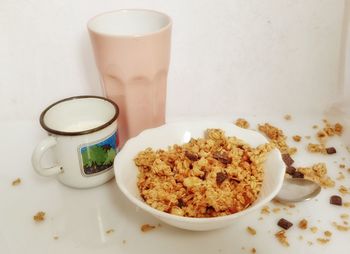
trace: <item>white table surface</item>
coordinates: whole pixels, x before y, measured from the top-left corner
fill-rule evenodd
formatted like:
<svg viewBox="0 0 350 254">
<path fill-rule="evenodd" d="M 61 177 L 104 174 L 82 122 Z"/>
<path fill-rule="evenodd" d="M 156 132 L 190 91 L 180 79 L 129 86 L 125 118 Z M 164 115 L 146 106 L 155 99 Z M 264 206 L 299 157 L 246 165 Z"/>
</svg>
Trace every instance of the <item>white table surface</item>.
<svg viewBox="0 0 350 254">
<path fill-rule="evenodd" d="M 250 253 L 253 247 L 259 253 L 348 253 L 350 232 L 339 232 L 331 225 L 333 221 L 341 223 L 340 214 L 350 214 L 350 208 L 329 205 L 329 197 L 334 194 L 339 194 L 337 190 L 340 184 L 350 188 L 350 173 L 338 167 L 341 162 L 350 168 L 350 158 L 345 146 L 342 138 L 332 138 L 329 143 L 337 148 L 337 154 L 330 156 L 316 155 L 306 152 L 305 148 L 308 141 L 304 140 L 298 144 L 288 138 L 289 145 L 297 145 L 299 153 L 294 157 L 296 166 L 306 166 L 322 161 L 327 163 L 330 176 L 335 180 L 339 171 L 343 171 L 346 179 L 336 182 L 336 188 L 324 189 L 316 199 L 297 204 L 295 208 L 291 208 L 267 215 L 261 215 L 259 211 L 253 213 L 238 222 L 223 229 L 207 232 L 194 232 L 177 229 L 162 223 L 134 207 L 122 194 L 118 189 L 114 179 L 100 187 L 84 190 L 72 189 L 62 185 L 53 179 L 39 176 L 33 171 L 30 161 L 32 150 L 37 142 L 45 136 L 38 123 L 30 121 L 21 121 L 17 122 L 0 122 L 0 150 L 2 165 L 0 172 L 0 253 L 8 254 L 27 253 L 85 253 L 215 253 Z M 302 136 L 315 134 L 312 124 L 321 124 L 322 115 L 310 117 L 304 116 L 293 116 L 292 121 L 284 121 L 283 116 L 273 117 L 247 117 L 254 129 L 258 123 L 268 121 L 282 128 L 288 136 L 298 134 Z M 276 224 L 281 216 L 293 222 L 294 226 L 287 231 L 290 247 L 284 247 L 275 239 L 274 234 L 281 229 Z M 317 226 L 319 230 L 315 234 L 309 230 L 303 231 L 296 226 L 301 218 L 307 219 L 310 226 Z M 330 230 L 333 234 L 329 243 L 322 245 L 315 240 L 323 235 L 324 230 Z M 34 222 L 33 217 L 39 211 L 45 211 L 46 219 L 41 223 Z M 145 223 L 157 226 L 154 230 L 144 233 L 139 228 Z M 257 233 L 254 237 L 246 232 L 247 225 L 255 228 Z M 16 187 L 11 184 L 19 176 L 23 182 Z M 343 202 L 350 202 L 350 195 L 344 195 Z M 270 203 L 270 211 L 278 205 Z M 111 234 L 105 232 L 110 229 L 114 229 Z M 298 239 L 301 234 L 304 240 Z M 313 241 L 311 246 L 307 241 Z"/>
</svg>

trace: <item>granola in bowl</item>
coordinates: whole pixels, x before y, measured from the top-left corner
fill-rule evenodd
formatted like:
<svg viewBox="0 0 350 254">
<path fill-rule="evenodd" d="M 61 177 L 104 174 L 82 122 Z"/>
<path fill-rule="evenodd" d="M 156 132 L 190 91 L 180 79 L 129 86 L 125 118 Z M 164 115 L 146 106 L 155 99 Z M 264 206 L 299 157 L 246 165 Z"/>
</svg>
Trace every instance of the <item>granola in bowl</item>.
<svg viewBox="0 0 350 254">
<path fill-rule="evenodd" d="M 196 122 L 169 123 L 156 128 L 145 130 L 139 135 L 127 141 L 123 148 L 118 154 L 114 161 L 114 170 L 118 187 L 128 200 L 141 209 L 168 224 L 183 229 L 198 231 L 212 230 L 228 226 L 247 214 L 259 209 L 273 199 L 281 188 L 285 172 L 284 163 L 280 152 L 269 143 L 265 137 L 256 131 L 240 128 L 231 123 L 225 123 L 205 121 Z"/>
<path fill-rule="evenodd" d="M 270 143 L 266 143 L 255 148 L 235 137 L 228 137 L 221 129 L 208 129 L 204 138 L 193 139 L 182 145 L 174 145 L 165 150 L 148 148 L 140 152 L 136 157 L 134 161 L 140 171 L 137 184 L 142 197 L 147 204 L 161 211 L 177 215 L 197 218 L 222 216 L 232 214 L 243 210 L 250 206 L 257 198 L 261 189 L 264 171 L 263 166 L 267 153 L 275 147 Z"/>
</svg>

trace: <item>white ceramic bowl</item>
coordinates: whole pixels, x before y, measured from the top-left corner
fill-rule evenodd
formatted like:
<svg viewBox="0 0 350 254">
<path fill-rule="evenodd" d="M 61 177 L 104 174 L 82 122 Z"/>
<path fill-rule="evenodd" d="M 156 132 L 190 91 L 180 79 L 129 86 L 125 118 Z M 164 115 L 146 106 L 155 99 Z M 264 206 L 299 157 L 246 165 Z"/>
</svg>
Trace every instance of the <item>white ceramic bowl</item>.
<svg viewBox="0 0 350 254">
<path fill-rule="evenodd" d="M 137 180 L 138 170 L 133 161 L 134 157 L 142 150 L 148 147 L 155 149 L 166 148 L 170 145 L 175 144 L 182 144 L 187 142 L 192 138 L 203 137 L 205 130 L 209 128 L 219 128 L 225 131 L 226 135 L 238 137 L 254 147 L 267 142 L 266 138 L 257 132 L 240 128 L 231 123 L 203 122 L 184 122 L 167 124 L 160 127 L 146 130 L 137 136 L 127 141 L 127 142 L 114 160 L 114 168 L 117 183 L 120 189 L 132 203 L 164 222 L 179 228 L 200 231 L 216 229 L 227 226 L 233 223 L 243 216 L 261 207 L 273 199 L 282 186 L 285 172 L 285 166 L 278 148 L 270 151 L 264 166 L 265 173 L 261 192 L 259 198 L 248 208 L 240 212 L 230 215 L 211 218 L 193 218 L 178 216 L 163 212 L 155 209 L 144 202 L 140 196 L 137 186 Z"/>
</svg>

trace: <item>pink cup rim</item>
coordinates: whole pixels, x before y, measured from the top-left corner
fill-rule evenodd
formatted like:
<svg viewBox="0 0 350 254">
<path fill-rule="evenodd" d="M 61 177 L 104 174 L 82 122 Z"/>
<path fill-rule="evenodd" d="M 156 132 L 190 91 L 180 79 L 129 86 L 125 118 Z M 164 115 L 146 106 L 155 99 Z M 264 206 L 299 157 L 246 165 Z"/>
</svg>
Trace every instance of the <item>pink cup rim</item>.
<svg viewBox="0 0 350 254">
<path fill-rule="evenodd" d="M 134 8 L 130 8 L 132 9 L 120 9 L 109 11 L 103 12 L 92 17 L 88 20 L 87 25 L 87 29 L 92 33 L 98 34 L 104 36 L 119 38 L 130 38 L 141 37 L 145 37 L 160 33 L 168 29 L 172 26 L 172 20 L 170 16 L 162 12 L 150 9 Z M 105 33 L 98 31 L 97 31 L 91 27 L 91 23 L 97 18 L 107 14 L 119 12 L 137 12 L 139 11 L 148 12 L 164 16 L 167 20 L 168 21 L 166 25 L 155 31 L 141 34 L 125 35 L 121 34 L 119 35 L 117 34 Z"/>
</svg>

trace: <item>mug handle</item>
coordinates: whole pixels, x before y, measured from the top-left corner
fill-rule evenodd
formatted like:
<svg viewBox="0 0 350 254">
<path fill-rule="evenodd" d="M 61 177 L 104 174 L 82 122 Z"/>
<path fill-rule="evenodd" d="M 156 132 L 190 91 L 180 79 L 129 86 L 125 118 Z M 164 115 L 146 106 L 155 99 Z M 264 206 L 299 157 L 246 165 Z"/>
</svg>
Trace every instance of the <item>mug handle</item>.
<svg viewBox="0 0 350 254">
<path fill-rule="evenodd" d="M 33 152 L 32 157 L 32 165 L 34 169 L 39 175 L 46 176 L 51 176 L 56 175 L 63 172 L 63 167 L 60 165 L 47 168 L 43 168 L 41 165 L 41 160 L 46 151 L 57 144 L 57 141 L 55 137 L 50 136 L 40 142 L 36 147 Z"/>
</svg>

